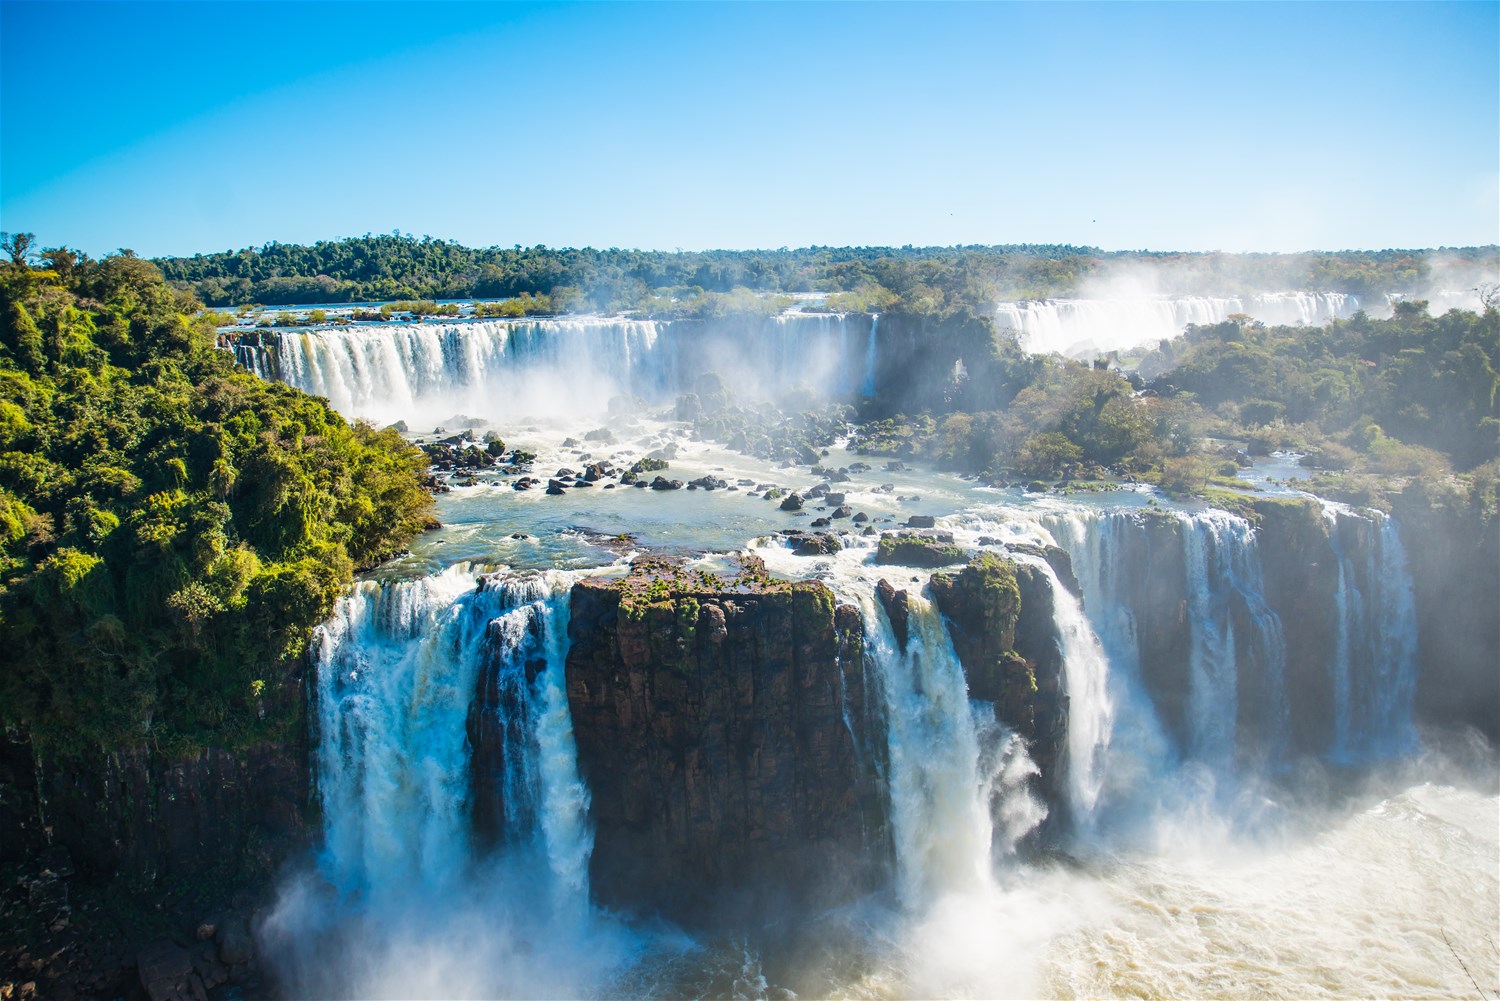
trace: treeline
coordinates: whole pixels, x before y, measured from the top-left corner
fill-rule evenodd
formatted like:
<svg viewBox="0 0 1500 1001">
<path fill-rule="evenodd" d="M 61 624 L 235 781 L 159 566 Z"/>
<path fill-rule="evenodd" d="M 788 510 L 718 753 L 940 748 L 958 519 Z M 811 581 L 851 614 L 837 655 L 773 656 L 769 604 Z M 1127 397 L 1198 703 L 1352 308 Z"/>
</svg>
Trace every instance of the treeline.
<svg viewBox="0 0 1500 1001">
<path fill-rule="evenodd" d="M 0 650 L 0 720 L 50 747 L 189 746 L 211 740 L 219 745 L 285 731 L 297 700 L 283 696 L 288 664 L 356 571 L 394 554 L 431 520 L 424 456 L 392 432 L 347 423 L 323 401 L 244 373 L 214 343 L 214 329 L 194 297 L 168 285 L 154 263 L 123 254 L 94 261 L 60 248 L 35 256 L 23 236 L 7 240 L 12 260 L 0 265 Z"/>
<path fill-rule="evenodd" d="M 815 247 L 792 250 L 669 252 L 612 249 L 470 248 L 442 240 L 390 234 L 298 245 L 270 243 L 258 248 L 156 260 L 168 280 L 212 306 L 443 299 L 505 299 L 523 296 L 546 297 L 559 308 L 610 312 L 667 310 L 705 296 L 749 292 L 843 294 L 862 302 L 897 304 L 912 312 L 933 313 L 997 300 L 1067 296 L 1111 268 L 1135 262 L 1163 276 L 1162 292 L 1231 294 L 1268 289 L 1313 289 L 1365 294 L 1420 291 L 1432 276 L 1432 252 L 1417 250 L 1299 254 L 1260 254 L 1108 252 L 1072 245 L 1015 245 L 947 247 Z M 1493 260 L 1494 247 L 1443 252 L 1446 260 Z"/>
</svg>

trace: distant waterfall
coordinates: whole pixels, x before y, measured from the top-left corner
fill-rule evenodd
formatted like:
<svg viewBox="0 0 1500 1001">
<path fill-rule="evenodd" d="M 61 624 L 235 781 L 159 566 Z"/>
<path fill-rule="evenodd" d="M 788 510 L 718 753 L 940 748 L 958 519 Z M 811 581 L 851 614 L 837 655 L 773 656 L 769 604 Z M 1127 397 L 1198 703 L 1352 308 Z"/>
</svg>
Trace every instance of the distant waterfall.
<svg viewBox="0 0 1500 1001">
<path fill-rule="evenodd" d="M 861 395 L 867 398 L 874 396 L 876 392 L 877 378 L 877 335 L 879 320 L 879 314 L 873 314 L 865 352 L 864 367 L 864 375 L 860 390 Z"/>
<path fill-rule="evenodd" d="M 587 861 L 592 840 L 586 824 L 587 795 L 578 774 L 563 679 L 569 582 L 564 574 L 478 578 L 463 564 L 423 580 L 387 584 L 363 583 L 317 631 L 314 648 L 318 690 L 318 777 L 326 837 L 324 869 L 345 891 L 376 890 L 386 886 L 454 886 L 472 860 L 470 747 L 465 739 L 465 720 L 480 685 L 505 697 L 481 709 L 497 715 L 505 747 L 502 785 L 511 839 L 532 842 L 546 857 L 558 898 L 581 907 L 587 899 Z"/>
<path fill-rule="evenodd" d="M 791 312 L 771 317 L 696 321 L 657 321 L 599 317 L 566 317 L 550 319 L 363 324 L 247 334 L 236 347 L 237 360 L 251 371 L 324 397 L 344 415 L 438 423 L 458 413 L 488 418 L 592 412 L 618 394 L 631 394 L 654 404 L 669 403 L 678 393 L 692 390 L 698 374 L 717 371 L 739 396 L 768 400 L 801 389 L 821 399 L 852 399 L 865 376 L 857 328 L 844 315 Z"/>
<path fill-rule="evenodd" d="M 1416 686 L 1416 619 L 1412 584 L 1395 522 L 1386 516 L 1356 512 L 1340 504 L 1325 501 L 1324 512 L 1338 564 L 1336 632 L 1333 661 L 1330 668 L 1334 700 L 1333 756 L 1340 760 L 1361 760 L 1406 754 L 1418 746 L 1412 707 Z"/>
<path fill-rule="evenodd" d="M 1242 312 L 1269 324 L 1318 325 L 1353 314 L 1360 307 L 1356 297 L 1330 292 L 1307 293 L 1288 292 L 1255 294 L 1242 297 L 1162 297 L 1031 300 L 1001 303 L 997 308 L 997 327 L 1014 330 L 1022 348 L 1031 353 L 1059 353 L 1074 357 L 1084 357 L 1141 346 L 1153 346 L 1157 341 L 1178 337 L 1188 324 L 1214 324 Z"/>
</svg>

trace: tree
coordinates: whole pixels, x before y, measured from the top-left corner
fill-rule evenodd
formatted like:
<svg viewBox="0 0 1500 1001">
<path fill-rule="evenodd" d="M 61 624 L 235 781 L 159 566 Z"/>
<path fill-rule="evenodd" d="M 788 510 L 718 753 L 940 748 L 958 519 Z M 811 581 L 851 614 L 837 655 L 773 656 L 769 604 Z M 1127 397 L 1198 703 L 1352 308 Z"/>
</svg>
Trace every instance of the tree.
<svg viewBox="0 0 1500 1001">
<path fill-rule="evenodd" d="M 19 267 L 25 267 L 29 265 L 32 254 L 31 248 L 35 240 L 34 234 L 29 232 L 22 232 L 13 234 L 6 232 L 0 232 L 0 245 L 9 256 L 13 264 Z"/>
</svg>

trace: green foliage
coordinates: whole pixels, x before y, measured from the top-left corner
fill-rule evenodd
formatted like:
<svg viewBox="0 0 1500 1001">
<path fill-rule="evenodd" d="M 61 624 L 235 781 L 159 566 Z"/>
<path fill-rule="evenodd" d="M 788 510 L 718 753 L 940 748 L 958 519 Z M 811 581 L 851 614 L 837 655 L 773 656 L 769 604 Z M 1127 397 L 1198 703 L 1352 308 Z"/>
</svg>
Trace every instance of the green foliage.
<svg viewBox="0 0 1500 1001">
<path fill-rule="evenodd" d="M 118 747 L 145 740 L 168 745 L 227 744 L 278 731 L 295 700 L 257 697 L 253 682 L 282 674 L 355 572 L 389 557 L 429 523 L 431 498 L 424 486 L 425 458 L 392 431 L 347 423 L 319 400 L 241 372 L 214 344 L 213 317 L 165 283 L 151 263 L 124 256 L 95 261 L 74 257 L 67 273 L 0 264 L 0 615 L 0 642 L 8 654 L 0 670 L 0 718 L 45 745 L 75 750 Z"/>
<path fill-rule="evenodd" d="M 1190 394 L 1198 404 L 1234 414 L 1264 440 L 1260 448 L 1313 444 L 1332 466 L 1388 475 L 1441 476 L 1449 465 L 1466 470 L 1500 455 L 1500 312 L 1492 308 L 1482 313 L 1454 310 L 1438 318 L 1427 315 L 1424 303 L 1401 303 L 1390 320 L 1375 320 L 1362 313 L 1322 328 L 1245 326 L 1231 323 L 1190 328 L 1185 336 L 1142 364 L 1164 371 L 1151 386 L 1164 397 Z M 1334 448 L 1288 435 L 1288 424 L 1302 427 L 1301 438 L 1327 438 L 1343 444 Z"/>
<path fill-rule="evenodd" d="M 735 312 L 736 288 L 765 293 L 823 292 L 831 309 L 937 315 L 1006 298 L 1036 298 L 1072 294 L 1102 267 L 1120 261 L 1169 264 L 1186 294 L 1212 288 L 1221 294 L 1265 288 L 1327 289 L 1362 294 L 1416 291 L 1431 279 L 1429 255 L 1420 251 L 1345 252 L 1305 255 L 1255 255 L 1104 252 L 1092 247 L 1045 245 L 938 247 L 811 247 L 797 250 L 662 252 L 531 247 L 473 249 L 444 241 L 392 233 L 303 246 L 273 243 L 257 248 L 157 261 L 168 278 L 210 304 L 383 301 L 470 298 L 514 300 L 528 294 L 536 307 L 487 315 L 527 315 L 583 309 L 610 311 L 640 309 L 660 315 L 714 315 L 715 308 Z M 1444 251 L 1449 256 L 1479 262 L 1492 248 Z"/>
</svg>

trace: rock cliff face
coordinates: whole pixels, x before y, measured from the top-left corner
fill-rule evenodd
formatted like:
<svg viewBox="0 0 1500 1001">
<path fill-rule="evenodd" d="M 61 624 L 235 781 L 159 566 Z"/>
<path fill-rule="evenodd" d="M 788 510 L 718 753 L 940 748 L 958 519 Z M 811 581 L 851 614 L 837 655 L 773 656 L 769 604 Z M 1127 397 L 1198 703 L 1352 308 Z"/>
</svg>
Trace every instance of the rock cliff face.
<svg viewBox="0 0 1500 1001">
<path fill-rule="evenodd" d="M 930 585 L 937 606 L 947 620 L 950 634 L 967 680 L 971 697 L 993 703 L 996 718 L 1026 739 L 1033 762 L 1039 767 L 1041 789 L 1048 800 L 1056 804 L 1067 728 L 1067 699 L 1063 689 L 1063 660 L 1056 630 L 1051 581 L 1036 567 L 986 552 L 975 557 L 962 571 L 935 575 Z M 1066 568 L 1067 555 L 1055 547 L 1048 547 L 1050 558 Z M 1068 570 L 1059 579 L 1070 580 L 1072 570 Z"/>
<path fill-rule="evenodd" d="M 638 560 L 625 580 L 587 579 L 573 588 L 567 682 L 581 772 L 591 791 L 595 843 L 591 866 L 592 889 L 600 903 L 700 923 L 746 908 L 769 916 L 788 904 L 827 905 L 877 886 L 891 852 L 883 781 L 884 725 L 865 688 L 862 626 L 856 609 L 836 606 L 831 592 L 819 582 L 773 582 L 751 556 L 735 578 L 728 581 L 659 561 Z"/>
<path fill-rule="evenodd" d="M 1323 755 L 1329 751 L 1333 737 L 1334 697 L 1331 669 L 1338 628 L 1335 620 L 1338 561 L 1330 540 L 1330 526 L 1317 501 L 1278 501 L 1254 503 L 1266 601 L 1281 621 L 1286 643 L 1286 685 L 1290 750 L 1299 754 Z M 1256 673 L 1240 672 L 1237 725 L 1244 741 L 1254 739 L 1265 730 L 1265 720 L 1254 711 L 1265 702 L 1264 678 Z"/>
<path fill-rule="evenodd" d="M 135 996 L 143 987 L 151 998 L 190 997 L 189 982 L 200 992 L 233 978 L 252 994 L 259 992 L 248 920 L 249 909 L 271 889 L 278 866 L 311 834 L 306 746 L 302 741 L 170 755 L 146 747 L 71 757 L 35 752 L 25 740 L 9 733 L 0 743 L 0 866 L 7 878 L 0 890 L 0 982 L 35 982 L 39 996 Z M 199 939 L 188 951 L 154 938 L 168 934 L 190 943 L 196 925 Z M 162 971 L 159 945 L 187 966 Z M 209 913 L 222 916 L 221 929 L 200 924 Z"/>
<path fill-rule="evenodd" d="M 1486 517 L 1481 504 L 1443 496 L 1440 489 L 1415 483 L 1396 499 L 1395 508 L 1413 582 L 1418 629 L 1419 676 L 1416 703 L 1419 719 L 1431 724 L 1472 726 L 1487 736 L 1492 745 L 1500 742 L 1500 669 L 1496 669 L 1500 648 L 1500 611 L 1495 602 L 1500 590 L 1500 518 Z"/>
</svg>

